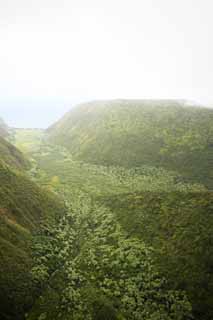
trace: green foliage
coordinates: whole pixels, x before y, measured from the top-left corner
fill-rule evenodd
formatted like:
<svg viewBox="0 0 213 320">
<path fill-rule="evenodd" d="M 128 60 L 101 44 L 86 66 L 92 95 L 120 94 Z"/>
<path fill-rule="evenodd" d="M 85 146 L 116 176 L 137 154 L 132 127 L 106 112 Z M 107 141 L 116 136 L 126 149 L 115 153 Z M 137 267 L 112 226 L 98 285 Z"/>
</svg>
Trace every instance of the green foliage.
<svg viewBox="0 0 213 320">
<path fill-rule="evenodd" d="M 44 130 L 40 129 L 14 129 L 13 132 L 13 140 L 15 144 L 16 147 L 23 152 L 28 155 L 30 155 L 30 153 L 37 151 L 43 139 L 44 134 Z"/>
<path fill-rule="evenodd" d="M 70 153 L 62 148 L 47 144 L 43 144 L 38 152 L 33 154 L 38 164 L 37 169 L 33 170 L 34 177 L 42 184 L 48 187 L 52 187 L 57 190 L 62 190 L 67 193 L 67 196 L 72 197 L 77 190 L 88 193 L 94 198 L 101 195 L 118 194 L 133 191 L 166 191 L 177 190 L 187 192 L 190 190 L 195 192 L 198 191 L 205 190 L 204 186 L 197 184 L 187 183 L 180 175 L 175 172 L 166 170 L 162 168 L 158 168 L 147 166 L 139 167 L 128 169 L 121 167 L 106 167 L 98 165 L 94 165 L 88 164 L 74 160 Z M 59 183 L 53 183 L 56 178 Z"/>
<path fill-rule="evenodd" d="M 192 305 L 196 320 L 211 320 L 213 303 L 212 264 L 212 194 L 206 190 L 212 188 L 213 175 L 212 166 L 213 155 L 212 142 L 212 110 L 185 106 L 183 101 L 117 101 L 82 105 L 74 109 L 49 130 L 47 142 L 43 132 L 19 130 L 15 137 L 16 141 L 34 160 L 28 173 L 31 178 L 48 189 L 52 189 L 73 204 L 66 214 L 53 225 L 47 222 L 42 230 L 37 230 L 33 248 L 34 259 L 30 275 L 39 294 L 27 319 L 32 320 L 53 319 L 153 319 L 188 319 L 190 308 L 184 290 Z M 79 194 L 83 190 L 92 200 L 80 199 Z M 111 208 L 111 213 L 99 203 Z"/>
<path fill-rule="evenodd" d="M 177 171 L 182 175 L 195 181 L 203 183 L 212 189 L 213 173 L 212 169 L 213 153 L 213 110 L 185 105 L 183 101 L 157 101 L 117 100 L 113 101 L 92 102 L 75 107 L 58 122 L 48 129 L 49 141 L 53 142 L 68 148 L 76 159 L 99 165 L 121 166 L 130 168 L 147 165 L 157 167 L 162 167 L 168 170 L 173 170 Z"/>
<path fill-rule="evenodd" d="M 10 167 L 1 159 L 0 162 L 0 256 L 0 318 L 3 320 L 14 319 L 18 320 L 23 319 L 25 311 L 32 305 L 35 294 L 31 275 L 29 271 L 32 267 L 31 250 L 32 233 L 38 230 L 42 221 L 54 221 L 56 215 L 63 213 L 63 207 L 53 194 L 49 194 L 40 188 L 33 182 L 28 179 L 25 174 Z M 14 147 L 4 141 L 4 145 L 12 150 L 9 156 L 11 155 L 15 168 L 20 162 L 15 157 L 21 155 Z M 3 159 L 7 159 L 7 153 L 3 153 Z M 8 159 L 7 163 L 11 163 Z"/>
<path fill-rule="evenodd" d="M 177 192 L 178 199 L 182 199 L 184 194 L 187 196 L 189 192 L 193 192 L 194 197 L 204 192 L 205 188 L 197 184 L 189 184 L 177 173 L 160 168 L 146 166 L 129 169 L 118 167 L 107 167 L 88 164 L 73 160 L 72 156 L 65 149 L 46 144 L 43 144 L 38 153 L 33 154 L 38 166 L 33 169 L 33 177 L 46 186 L 51 187 L 56 190 L 72 202 L 78 197 L 79 190 L 89 193 L 94 200 L 102 201 L 104 196 L 104 203 L 110 205 L 116 216 L 119 217 L 119 221 L 131 237 L 139 234 L 140 237 L 144 232 L 144 223 L 147 227 L 146 229 L 148 234 L 152 235 L 155 229 L 146 222 L 143 221 L 143 216 L 140 204 L 140 197 L 143 196 L 137 192 L 145 192 L 143 197 L 149 199 L 153 195 L 152 199 L 146 203 L 144 211 L 147 212 L 147 216 L 151 216 L 154 206 L 158 210 L 160 204 L 158 193 L 160 192 L 165 199 L 170 191 Z M 129 191 L 137 193 L 128 196 L 130 197 L 129 203 L 125 203 L 126 195 Z M 41 270 L 41 278 L 47 276 L 45 268 Z M 187 289 L 191 296 L 192 291 L 197 291 L 195 287 Z M 58 184 L 52 184 L 52 179 L 54 180 L 56 175 Z M 198 308 L 205 308 L 205 304 L 202 303 Z M 204 297 L 206 293 L 204 289 L 202 301 L 204 301 Z M 187 259 L 192 260 L 192 253 Z M 193 298 L 194 308 L 196 299 L 197 298 Z M 196 203 L 192 209 L 196 210 Z M 206 275 L 204 270 L 203 276 L 205 279 Z M 181 283 L 182 272 L 179 277 Z M 177 271 L 180 266 L 177 263 Z M 163 270 L 167 273 L 167 267 Z M 79 204 L 79 215 L 81 213 Z M 165 267 L 168 262 L 164 262 Z M 158 224 L 157 218 L 155 223 Z M 133 214 L 137 211 L 137 215 Z M 186 284 L 183 288 L 187 288 Z M 210 293 L 212 289 L 208 289 Z M 124 199 L 124 204 L 121 200 Z M 55 263 L 51 262 L 52 266 Z M 189 272 L 191 267 L 188 267 Z M 188 245 L 190 248 L 190 241 Z M 185 209 L 187 210 L 187 204 Z M 191 223 L 195 224 L 195 221 Z"/>
<path fill-rule="evenodd" d="M 35 281 L 40 281 L 40 285 L 48 288 L 40 298 L 27 319 L 31 320 L 39 319 L 45 315 L 45 319 L 89 319 L 142 319 L 146 320 L 163 319 L 167 320 L 178 319 L 189 319 L 191 308 L 183 292 L 168 290 L 165 279 L 159 277 L 152 260 L 152 251 L 139 240 L 127 238 L 114 219 L 113 215 L 105 208 L 92 203 L 89 199 L 81 196 L 77 198 L 68 212 L 60 221 L 54 230 L 44 230 L 43 239 L 39 234 L 36 246 L 42 249 L 36 251 L 36 264 L 32 270 Z M 49 302 L 52 298 L 55 304 L 50 307 Z"/>
<path fill-rule="evenodd" d="M 180 288 L 186 290 L 187 294 L 191 301 L 194 313 L 197 319 L 212 319 L 213 315 L 213 273 L 212 269 L 213 261 L 213 236 L 212 232 L 213 228 L 213 218 L 212 214 L 213 206 L 213 192 L 187 192 L 183 193 L 178 191 L 167 193 L 163 192 L 153 193 L 148 192 L 144 193 L 127 194 L 117 195 L 113 197 L 102 199 L 103 203 L 111 208 L 118 220 L 125 229 L 129 236 L 136 236 L 155 248 L 155 258 L 161 272 L 167 273 L 171 288 Z"/>
<path fill-rule="evenodd" d="M 23 154 L 11 144 L 4 139 L 0 136 L 0 160 L 4 161 L 7 164 L 13 167 L 14 168 L 22 170 L 25 169 L 29 168 L 29 163 L 25 158 Z"/>
</svg>

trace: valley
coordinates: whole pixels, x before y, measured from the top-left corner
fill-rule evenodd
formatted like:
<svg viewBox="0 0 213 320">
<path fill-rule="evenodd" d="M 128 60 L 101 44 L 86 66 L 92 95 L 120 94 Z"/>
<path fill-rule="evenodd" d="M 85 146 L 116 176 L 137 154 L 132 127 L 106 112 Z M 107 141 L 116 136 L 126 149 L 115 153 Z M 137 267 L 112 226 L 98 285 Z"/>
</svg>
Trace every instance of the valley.
<svg viewBox="0 0 213 320">
<path fill-rule="evenodd" d="M 187 320 L 193 317 L 197 320 L 211 320 L 213 316 L 213 238 L 212 234 L 213 226 L 213 152 L 212 145 L 213 111 L 207 108 L 188 106 L 182 101 L 117 101 L 92 102 L 75 107 L 60 121 L 46 130 L 26 129 L 13 129 L 6 141 L 5 136 L 0 139 L 1 188 L 0 193 L 2 218 L 1 239 L 2 275 L 6 273 L 7 267 L 11 268 L 8 278 L 2 277 L 0 286 L 4 289 L 1 300 L 6 299 L 0 309 L 1 319 L 54 320 L 100 319 L 135 320 Z M 29 301 L 25 299 L 26 287 L 29 293 Z M 20 265 L 20 269 L 12 269 L 11 265 Z"/>
</svg>

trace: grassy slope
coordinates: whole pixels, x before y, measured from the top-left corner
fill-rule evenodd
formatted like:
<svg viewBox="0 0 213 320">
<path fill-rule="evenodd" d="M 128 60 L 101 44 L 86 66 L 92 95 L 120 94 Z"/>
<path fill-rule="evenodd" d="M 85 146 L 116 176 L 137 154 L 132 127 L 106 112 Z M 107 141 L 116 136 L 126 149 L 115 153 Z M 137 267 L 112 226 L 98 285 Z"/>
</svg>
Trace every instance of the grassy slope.
<svg viewBox="0 0 213 320">
<path fill-rule="evenodd" d="M 31 242 L 31 233 L 39 229 L 40 222 L 46 220 L 50 221 L 63 210 L 63 206 L 57 201 L 54 196 L 39 188 L 35 183 L 30 181 L 18 168 L 25 168 L 27 163 L 17 149 L 4 140 L 0 138 L 0 148 L 1 152 L 0 167 L 0 263 L 0 319 L 23 319 L 24 311 L 32 304 L 31 280 L 29 272 L 31 265 L 31 252 L 30 248 Z M 14 167 L 8 166 L 9 163 Z"/>
<path fill-rule="evenodd" d="M 0 160 L 4 161 L 7 164 L 17 169 L 25 169 L 29 168 L 29 163 L 25 158 L 23 154 L 16 148 L 11 144 L 1 137 L 0 138 Z"/>
<path fill-rule="evenodd" d="M 110 165 L 117 165 L 127 167 L 132 167 L 144 165 L 163 167 L 170 170 L 176 170 L 187 177 L 204 183 L 211 188 L 213 187 L 213 164 L 213 110 L 204 108 L 185 106 L 183 102 L 179 101 L 144 101 L 130 100 L 118 101 L 94 102 L 80 105 L 74 108 L 68 113 L 58 122 L 48 129 L 49 137 L 49 141 L 62 145 L 68 148 L 76 159 L 82 160 L 93 164 Z"/>
</svg>

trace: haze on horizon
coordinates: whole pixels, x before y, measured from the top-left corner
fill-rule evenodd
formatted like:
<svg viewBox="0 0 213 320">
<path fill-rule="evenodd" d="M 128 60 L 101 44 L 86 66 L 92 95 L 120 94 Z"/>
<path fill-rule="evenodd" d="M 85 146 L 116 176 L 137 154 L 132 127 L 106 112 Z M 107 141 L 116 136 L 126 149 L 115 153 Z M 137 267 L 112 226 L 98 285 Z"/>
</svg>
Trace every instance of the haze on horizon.
<svg viewBox="0 0 213 320">
<path fill-rule="evenodd" d="M 0 37 L 1 41 L 0 60 L 0 114 L 9 124 L 19 127 L 46 127 L 58 118 L 74 104 L 85 101 L 97 99 L 141 99 L 145 98 L 160 99 L 186 99 L 213 105 L 213 83 L 212 79 L 213 71 L 213 22 L 212 18 L 213 4 L 211 0 L 124 0 L 90 0 L 0 0 Z"/>
</svg>

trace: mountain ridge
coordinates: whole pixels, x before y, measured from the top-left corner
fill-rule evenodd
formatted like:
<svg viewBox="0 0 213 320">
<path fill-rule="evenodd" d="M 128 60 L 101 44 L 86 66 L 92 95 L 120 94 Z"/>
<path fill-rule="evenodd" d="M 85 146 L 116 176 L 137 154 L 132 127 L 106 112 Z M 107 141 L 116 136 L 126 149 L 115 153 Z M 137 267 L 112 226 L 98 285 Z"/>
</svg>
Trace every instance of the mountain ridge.
<svg viewBox="0 0 213 320">
<path fill-rule="evenodd" d="M 186 105 L 186 100 L 114 100 L 112 101 L 96 101 L 78 105 L 65 114 L 63 118 L 47 129 L 47 140 L 52 143 L 64 146 L 69 150 L 76 159 L 95 164 L 108 166 L 113 165 L 127 167 L 135 167 L 148 164 L 153 166 L 162 167 L 169 170 L 175 170 L 183 174 L 190 179 L 201 180 L 211 188 L 213 188 L 212 180 L 213 174 L 209 165 L 209 160 L 213 162 L 213 110 L 199 106 Z"/>
</svg>

